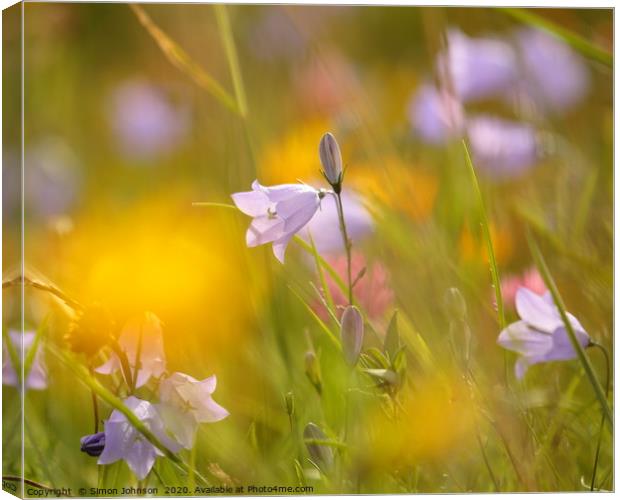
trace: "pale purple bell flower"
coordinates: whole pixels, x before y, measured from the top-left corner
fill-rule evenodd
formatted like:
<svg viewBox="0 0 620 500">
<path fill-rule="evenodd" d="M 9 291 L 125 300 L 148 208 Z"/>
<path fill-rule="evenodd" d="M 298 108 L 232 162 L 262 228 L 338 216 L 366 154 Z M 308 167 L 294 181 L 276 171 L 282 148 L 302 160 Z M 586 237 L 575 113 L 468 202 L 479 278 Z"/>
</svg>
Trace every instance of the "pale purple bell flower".
<svg viewBox="0 0 620 500">
<path fill-rule="evenodd" d="M 521 380 L 531 365 L 545 362 L 575 359 L 577 355 L 569 337 L 559 312 L 553 301 L 551 294 L 547 292 L 541 296 L 522 286 L 516 293 L 516 310 L 521 320 L 507 326 L 500 334 L 497 341 L 499 345 L 520 355 L 515 366 L 516 377 Z M 584 347 L 588 347 L 591 342 L 589 336 L 583 327 L 573 315 L 566 313 L 580 344 Z"/>
<path fill-rule="evenodd" d="M 428 83 L 424 83 L 417 90 L 411 98 L 408 108 L 408 115 L 410 123 L 415 133 L 426 142 L 434 144 L 442 144 L 457 137 L 462 133 L 464 122 L 464 112 L 461 102 L 445 90 L 441 90 Z"/>
<path fill-rule="evenodd" d="M 154 464 L 157 456 L 164 456 L 163 452 L 156 447 L 128 421 L 124 414 L 115 409 L 108 420 L 104 422 L 105 434 L 105 445 L 97 463 L 101 465 L 109 464 L 123 459 L 135 475 L 140 480 L 144 479 L 150 471 Z M 135 415 L 159 440 L 168 449 L 175 454 L 181 446 L 166 435 L 164 424 L 154 405 L 147 401 L 131 396 L 123 402 Z"/>
<path fill-rule="evenodd" d="M 447 49 L 436 57 L 439 76 L 449 88 L 453 90 L 457 98 L 464 102 L 475 100 L 485 99 L 499 95 L 512 88 L 516 79 L 518 67 L 516 54 L 511 45 L 499 39 L 488 37 L 470 37 L 457 29 L 450 29 L 447 34 Z"/>
<path fill-rule="evenodd" d="M 167 428 L 182 446 L 190 450 L 193 446 L 196 433 L 199 423 L 211 423 L 219 421 L 227 417 L 229 412 L 213 400 L 212 395 L 216 388 L 217 379 L 215 375 L 202 380 L 198 380 L 186 374 L 176 372 L 162 381 L 159 388 L 160 402 L 157 406 L 159 412 Z"/>
<path fill-rule="evenodd" d="M 136 367 L 136 358 L 139 350 L 138 371 L 135 388 L 143 386 L 152 377 L 158 378 L 163 374 L 166 365 L 161 322 L 157 316 L 147 311 L 142 315 L 131 319 L 125 324 L 118 340 L 119 345 L 126 355 L 132 372 L 132 377 L 136 377 L 135 373 Z M 109 360 L 94 370 L 98 373 L 109 375 L 122 369 L 121 362 L 116 354 L 112 353 Z M 126 382 L 131 385 L 132 380 Z"/>
<path fill-rule="evenodd" d="M 236 206 L 245 214 L 254 217 L 246 233 L 246 243 L 249 248 L 268 243 L 273 243 L 273 252 L 277 259 L 283 263 L 286 249 L 292 237 L 308 223 L 319 209 L 320 203 L 326 194 L 325 190 L 318 190 L 305 184 L 285 184 L 268 187 L 260 185 L 257 180 L 252 183 L 252 191 L 235 193 L 231 195 Z"/>
<path fill-rule="evenodd" d="M 47 370 L 43 358 L 40 344 L 39 348 L 35 354 L 28 374 L 26 378 L 25 389 L 43 390 L 47 388 Z M 2 381 L 3 385 L 18 387 L 19 383 L 19 378 L 14 366 L 13 367 L 7 346 L 3 342 L 3 354 Z M 20 331 L 16 330 L 9 330 L 9 336 L 10 340 L 18 356 L 21 356 L 21 348 L 22 335 Z M 24 359 L 28 356 L 28 353 L 34 342 L 36 334 L 30 331 L 26 331 L 23 335 Z"/>
<path fill-rule="evenodd" d="M 474 164 L 488 175 L 497 179 L 509 179 L 517 177 L 535 165 L 539 158 L 539 147 L 536 131 L 529 124 L 510 121 L 505 119 L 486 115 L 478 115 L 467 120 L 467 134 Z"/>
<path fill-rule="evenodd" d="M 344 242 L 340 228 L 336 201 L 334 196 L 327 196 L 322 200 L 320 208 L 305 227 L 301 229 L 300 236 L 309 243 L 311 235 L 319 254 L 339 254 L 345 251 Z M 345 223 L 346 223 L 349 239 L 355 244 L 373 232 L 374 226 L 372 216 L 366 208 L 363 197 L 355 191 L 345 188 L 341 193 Z"/>
<path fill-rule="evenodd" d="M 566 44 L 554 37 L 540 30 L 533 28 L 527 28 L 518 32 L 516 38 L 520 53 L 522 72 L 521 89 L 542 109 L 558 112 L 566 110 L 578 104 L 585 96 L 589 89 L 590 83 L 590 75 L 585 61 Z"/>
</svg>

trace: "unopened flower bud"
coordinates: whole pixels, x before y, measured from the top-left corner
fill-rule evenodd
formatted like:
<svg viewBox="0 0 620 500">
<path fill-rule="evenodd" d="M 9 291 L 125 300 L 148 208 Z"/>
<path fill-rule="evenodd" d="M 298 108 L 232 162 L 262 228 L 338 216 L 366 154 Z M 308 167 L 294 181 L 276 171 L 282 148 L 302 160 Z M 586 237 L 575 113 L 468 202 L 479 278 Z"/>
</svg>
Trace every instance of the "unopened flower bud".
<svg viewBox="0 0 620 500">
<path fill-rule="evenodd" d="M 285 396 L 285 400 L 287 412 L 287 413 L 291 418 L 293 416 L 295 409 L 294 403 L 295 399 L 294 400 L 294 395 L 292 392 L 288 392 Z"/>
<path fill-rule="evenodd" d="M 319 394 L 321 393 L 322 389 L 321 377 L 320 370 L 320 366 L 317 359 L 316 354 L 312 351 L 307 351 L 305 355 L 305 371 L 308 378 Z"/>
<path fill-rule="evenodd" d="M 86 453 L 91 456 L 95 457 L 100 456 L 105 446 L 105 432 L 100 432 L 95 434 L 83 436 L 80 440 L 81 445 L 80 448 L 81 451 Z"/>
<path fill-rule="evenodd" d="M 341 323 L 341 337 L 343 354 L 347 363 L 352 366 L 356 364 L 361 351 L 364 333 L 364 324 L 362 316 L 358 308 L 350 305 L 345 310 L 342 316 Z"/>
<path fill-rule="evenodd" d="M 460 291 L 455 287 L 450 287 L 446 292 L 444 296 L 444 301 L 447 313 L 454 319 L 461 320 L 465 320 L 467 313 L 467 308 L 465 300 L 462 295 Z"/>
<path fill-rule="evenodd" d="M 338 144 L 334 136 L 330 133 L 325 133 L 321 139 L 319 149 L 320 160 L 323 166 L 323 172 L 327 180 L 335 189 L 341 185 L 343 170 L 341 152 Z"/>
<path fill-rule="evenodd" d="M 306 442 L 306 446 L 309 454 L 313 461 L 319 465 L 322 465 L 329 469 L 333 463 L 333 450 L 328 446 L 316 443 L 315 441 L 323 441 L 327 440 L 327 437 L 321 429 L 321 428 L 311 422 L 306 425 L 304 432 L 304 438 Z"/>
</svg>

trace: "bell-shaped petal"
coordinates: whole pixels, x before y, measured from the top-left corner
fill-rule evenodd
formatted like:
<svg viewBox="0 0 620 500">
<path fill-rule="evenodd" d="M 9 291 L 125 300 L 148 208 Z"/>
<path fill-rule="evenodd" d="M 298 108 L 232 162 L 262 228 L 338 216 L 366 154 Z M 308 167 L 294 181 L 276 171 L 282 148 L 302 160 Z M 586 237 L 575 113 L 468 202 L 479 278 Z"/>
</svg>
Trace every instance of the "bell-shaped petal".
<svg viewBox="0 0 620 500">
<path fill-rule="evenodd" d="M 246 234 L 246 244 L 251 247 L 273 242 L 273 250 L 276 257 L 283 263 L 286 248 L 291 238 L 305 226 L 312 218 L 318 209 L 324 193 L 304 184 L 286 184 L 268 187 L 260 185 L 257 180 L 252 183 L 252 191 L 231 194 L 234 203 L 242 212 L 253 217 L 252 221 Z"/>
<path fill-rule="evenodd" d="M 193 446 L 196 431 L 199 423 L 211 423 L 219 421 L 227 417 L 229 412 L 213 400 L 212 395 L 216 387 L 216 377 L 212 376 L 200 381 L 188 375 L 176 371 L 169 377 L 163 380 L 160 385 L 160 404 L 158 408 L 167 427 L 179 442 L 188 449 Z"/>
<path fill-rule="evenodd" d="M 500 346 L 519 354 L 515 367 L 516 378 L 522 378 L 530 366 L 538 363 L 574 359 L 577 355 L 564 325 L 559 311 L 555 305 L 549 292 L 541 296 L 521 286 L 516 292 L 516 308 L 521 320 L 507 326 L 500 334 L 497 341 Z M 584 348 L 591 344 L 590 337 L 576 318 L 567 312 L 568 319 L 572 326 L 578 341 Z"/>
<path fill-rule="evenodd" d="M 124 414 L 115 409 L 104 425 L 105 441 L 104 448 L 98 460 L 98 464 L 109 464 L 122 459 L 126 462 L 139 480 L 144 479 L 154 464 L 157 456 L 162 456 L 163 452 L 157 448 L 127 420 Z M 123 402 L 134 414 L 160 441 L 169 451 L 176 453 L 180 448 L 179 444 L 168 437 L 165 431 L 164 425 L 160 415 L 156 409 L 150 402 L 131 396 Z"/>
<path fill-rule="evenodd" d="M 159 377 L 163 374 L 166 365 L 163 341 L 163 334 L 160 320 L 153 313 L 147 312 L 129 320 L 124 326 L 117 343 L 126 355 L 131 369 L 132 378 L 136 379 L 135 387 L 138 388 L 146 384 L 151 377 Z M 105 363 L 94 370 L 102 374 L 111 374 L 121 369 L 121 363 L 117 356 L 114 352 Z M 127 381 L 130 386 L 134 381 Z M 138 371 L 136 376 L 136 367 Z"/>
</svg>

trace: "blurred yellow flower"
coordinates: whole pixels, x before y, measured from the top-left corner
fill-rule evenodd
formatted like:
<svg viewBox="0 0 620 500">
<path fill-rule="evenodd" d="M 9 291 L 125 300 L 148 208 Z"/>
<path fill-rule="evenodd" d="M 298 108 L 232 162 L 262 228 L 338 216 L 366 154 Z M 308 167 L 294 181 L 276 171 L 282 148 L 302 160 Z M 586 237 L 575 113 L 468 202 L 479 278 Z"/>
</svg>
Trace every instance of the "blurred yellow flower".
<svg viewBox="0 0 620 500">
<path fill-rule="evenodd" d="M 299 180 L 307 182 L 321 177 L 321 166 L 318 149 L 321 138 L 330 129 L 327 121 L 315 120 L 303 124 L 299 127 L 291 130 L 284 135 L 268 145 L 263 151 L 259 161 L 259 180 L 265 185 L 284 183 L 293 183 Z"/>
<path fill-rule="evenodd" d="M 379 409 L 372 413 L 363 427 L 367 436 L 367 442 L 361 447 L 359 460 L 364 464 L 383 469 L 401 468 L 413 465 L 422 461 L 437 460 L 457 452 L 460 447 L 466 446 L 474 435 L 474 414 L 467 386 L 457 375 L 444 376 L 437 374 L 416 380 L 415 387 L 402 396 L 401 403 L 392 410 Z"/>
<path fill-rule="evenodd" d="M 197 345 L 215 359 L 219 351 L 233 349 L 238 345 L 239 340 L 253 331 L 253 322 L 258 304 L 265 294 L 264 266 L 252 265 L 253 259 L 244 249 L 242 222 L 231 212 L 191 206 L 192 198 L 188 193 L 167 193 L 145 199 L 135 204 L 109 210 L 92 208 L 76 219 L 74 232 L 66 239 L 65 258 L 71 264 L 60 284 L 85 303 L 96 300 L 108 308 L 120 324 L 127 317 L 150 309 L 163 321 L 165 335 L 175 342 L 166 341 L 166 349 L 183 351 L 183 346 Z"/>
<path fill-rule="evenodd" d="M 437 177 L 432 174 L 408 164 L 395 157 L 388 157 L 369 163 L 354 165 L 347 173 L 346 181 L 356 188 L 358 192 L 368 197 L 373 197 L 388 207 L 402 212 L 417 222 L 425 221 L 431 214 L 436 200 L 439 185 Z"/>
</svg>

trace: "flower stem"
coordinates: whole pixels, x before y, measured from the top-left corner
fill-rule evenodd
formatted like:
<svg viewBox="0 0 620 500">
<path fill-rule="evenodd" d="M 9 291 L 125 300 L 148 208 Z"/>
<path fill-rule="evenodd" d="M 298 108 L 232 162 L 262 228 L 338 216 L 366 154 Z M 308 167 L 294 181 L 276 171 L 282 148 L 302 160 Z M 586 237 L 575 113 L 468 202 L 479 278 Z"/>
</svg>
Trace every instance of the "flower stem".
<svg viewBox="0 0 620 500">
<path fill-rule="evenodd" d="M 99 413 L 97 396 L 94 390 L 91 388 L 91 396 L 93 409 L 94 425 L 94 434 L 98 434 L 99 424 Z M 91 376 L 94 377 L 94 371 L 92 367 L 93 366 L 89 366 L 89 371 Z"/>
<path fill-rule="evenodd" d="M 595 482 L 599 459 L 603 433 L 605 420 L 605 413 L 603 412 L 602 414 L 594 462 L 593 467 L 590 491 L 594 491 Z M 600 349 L 604 355 L 606 370 L 605 394 L 607 398 L 609 393 L 610 377 L 610 363 L 609 354 L 603 345 L 593 342 L 592 345 Z"/>
<path fill-rule="evenodd" d="M 348 294 L 348 299 L 349 305 L 353 305 L 353 294 L 352 275 L 351 242 L 348 236 L 344 215 L 341 192 L 335 193 L 341 233 L 342 233 L 345 249 L 347 261 L 347 272 Z"/>
</svg>

